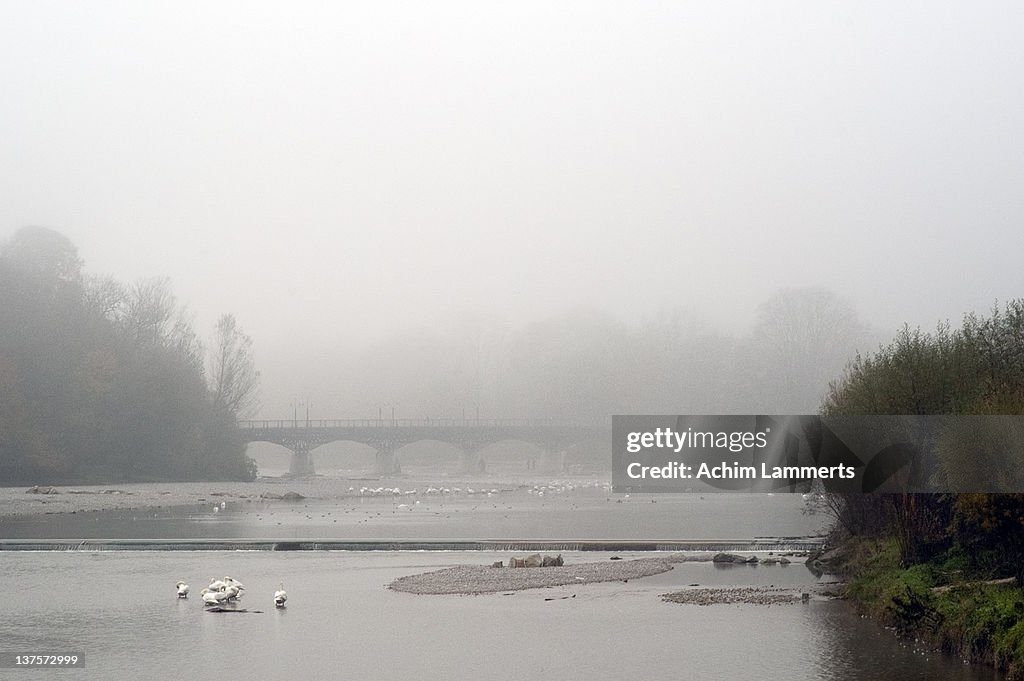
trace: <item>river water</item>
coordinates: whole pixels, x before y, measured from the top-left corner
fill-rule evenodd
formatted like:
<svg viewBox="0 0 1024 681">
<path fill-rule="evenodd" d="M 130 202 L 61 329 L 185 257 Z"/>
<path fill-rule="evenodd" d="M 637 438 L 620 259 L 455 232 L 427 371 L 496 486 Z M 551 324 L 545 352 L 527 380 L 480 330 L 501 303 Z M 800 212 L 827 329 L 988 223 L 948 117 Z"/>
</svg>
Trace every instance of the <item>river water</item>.
<svg viewBox="0 0 1024 681">
<path fill-rule="evenodd" d="M 320 481 L 316 496 L 292 502 L 255 500 L 229 496 L 206 496 L 206 503 L 152 509 L 45 515 L 30 515 L 0 518 L 0 539 L 151 538 L 160 539 L 217 538 L 426 539 L 558 539 L 562 540 L 653 539 L 750 539 L 758 537 L 796 537 L 821 534 L 827 522 L 826 515 L 807 513 L 807 505 L 800 495 L 732 494 L 614 495 L 602 483 L 553 481 L 514 485 L 467 483 L 447 487 L 408 480 L 370 488 L 346 481 Z"/>
<path fill-rule="evenodd" d="M 695 583 L 793 584 L 814 579 L 802 566 L 743 568 L 726 572 L 709 563 L 683 563 L 671 572 L 641 580 L 479 596 L 419 596 L 389 591 L 383 586 L 396 577 L 453 564 L 488 562 L 493 556 L 478 553 L 254 552 L 108 552 L 16 553 L 0 553 L 5 595 L 0 637 L 6 651 L 85 652 L 86 668 L 61 671 L 60 678 L 77 679 L 479 679 L 485 681 L 539 677 L 561 679 L 784 679 L 908 681 L 915 679 L 981 680 L 998 678 L 993 672 L 900 645 L 889 632 L 852 614 L 843 602 L 820 601 L 788 606 L 723 605 L 701 606 L 661 602 L 659 594 Z M 175 599 L 173 583 L 182 578 L 196 586 L 223 574 L 245 582 L 248 613 L 206 613 L 197 598 Z M 286 610 L 275 610 L 270 597 L 281 581 L 290 594 Z M 566 564 L 610 557 L 567 553 Z M 5 670 L 11 678 L 28 678 L 28 672 Z"/>
<path fill-rule="evenodd" d="M 76 679 L 462 679 L 497 680 L 541 676 L 554 679 L 834 679 L 987 681 L 1002 678 L 994 672 L 898 642 L 890 632 L 857 616 L 841 601 L 816 600 L 797 605 L 683 605 L 661 601 L 660 594 L 694 585 L 783 586 L 808 590 L 819 580 L 801 565 L 721 568 L 707 562 L 681 563 L 669 572 L 644 579 L 478 596 L 424 596 L 389 591 L 385 584 L 398 577 L 457 564 L 486 564 L 509 555 L 496 552 L 69 551 L 65 552 L 0 552 L 5 614 L 0 621 L 0 652 L 85 653 L 85 668 L 61 670 L 59 678 Z M 5 539 L 18 532 L 27 537 L 239 537 L 282 536 L 435 538 L 706 538 L 803 535 L 818 529 L 823 518 L 805 514 L 799 496 L 730 495 L 626 498 L 591 489 L 539 495 L 531 490 L 473 498 L 421 499 L 418 509 L 412 497 L 364 498 L 344 502 L 234 503 L 214 513 L 211 505 L 151 512 L 110 512 L 26 518 L 0 525 Z M 197 592 L 212 578 L 226 575 L 246 583 L 246 613 L 204 613 Z M 566 564 L 607 560 L 611 553 L 564 553 Z M 275 610 L 270 597 L 281 582 L 290 594 L 287 609 Z M 193 598 L 176 600 L 173 585 L 181 578 L 193 586 Z M 0 678 L 35 678 L 30 671 L 5 669 Z"/>
</svg>

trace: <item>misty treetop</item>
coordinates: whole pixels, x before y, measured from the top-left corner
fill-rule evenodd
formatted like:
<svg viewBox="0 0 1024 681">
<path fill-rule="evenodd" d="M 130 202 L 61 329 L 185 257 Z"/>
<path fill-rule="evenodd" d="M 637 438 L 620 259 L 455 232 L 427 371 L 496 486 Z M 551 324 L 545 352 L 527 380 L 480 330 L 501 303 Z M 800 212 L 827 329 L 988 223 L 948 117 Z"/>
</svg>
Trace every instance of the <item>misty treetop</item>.
<svg viewBox="0 0 1024 681">
<path fill-rule="evenodd" d="M 208 383 L 203 346 L 166 280 L 155 279 L 128 286 L 109 278 L 86 276 L 74 245 L 64 236 L 45 227 L 23 227 L 0 250 L 0 484 L 94 481 L 213 479 L 251 479 L 256 472 L 235 425 L 238 414 L 254 405 L 258 376 L 252 363 L 251 342 L 229 314 L 219 321 Z"/>
</svg>

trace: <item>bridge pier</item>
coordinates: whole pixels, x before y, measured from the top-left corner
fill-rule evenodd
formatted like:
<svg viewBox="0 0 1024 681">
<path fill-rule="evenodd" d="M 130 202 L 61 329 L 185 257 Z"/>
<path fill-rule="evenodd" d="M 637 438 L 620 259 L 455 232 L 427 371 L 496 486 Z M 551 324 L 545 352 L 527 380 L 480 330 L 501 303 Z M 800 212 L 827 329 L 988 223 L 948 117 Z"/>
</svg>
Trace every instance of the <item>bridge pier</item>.
<svg viewBox="0 0 1024 681">
<path fill-rule="evenodd" d="M 376 461 L 375 469 L 377 474 L 383 476 L 397 475 L 401 473 L 400 461 L 398 455 L 393 447 L 378 449 L 375 457 Z"/>
<path fill-rule="evenodd" d="M 464 448 L 462 455 L 462 469 L 464 473 L 486 473 L 486 461 L 481 452 L 481 448 Z"/>
<path fill-rule="evenodd" d="M 312 454 L 309 450 L 308 443 L 302 441 L 293 443 L 293 452 L 290 464 L 289 473 L 289 477 L 298 477 L 315 475 L 315 471 L 312 458 Z"/>
<path fill-rule="evenodd" d="M 565 467 L 566 449 L 545 448 L 541 456 L 540 463 L 540 471 L 544 473 L 560 473 L 564 471 Z"/>
</svg>

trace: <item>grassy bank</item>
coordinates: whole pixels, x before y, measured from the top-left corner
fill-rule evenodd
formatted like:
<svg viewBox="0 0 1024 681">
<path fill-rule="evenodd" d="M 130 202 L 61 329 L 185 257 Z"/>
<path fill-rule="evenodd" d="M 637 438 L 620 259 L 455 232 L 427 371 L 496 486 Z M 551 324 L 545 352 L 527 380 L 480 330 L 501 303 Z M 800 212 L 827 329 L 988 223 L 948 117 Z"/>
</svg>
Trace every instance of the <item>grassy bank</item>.
<svg viewBox="0 0 1024 681">
<path fill-rule="evenodd" d="M 1006 671 L 1010 680 L 1024 680 L 1024 590 L 1007 580 L 983 580 L 983 576 L 969 574 L 965 568 L 968 562 L 962 553 L 950 551 L 926 563 L 903 568 L 899 564 L 899 552 L 895 540 L 857 539 L 844 545 L 845 561 L 843 569 L 849 579 L 847 595 L 859 609 L 894 628 L 899 634 L 921 639 L 944 651 L 973 662 L 989 664 Z"/>
</svg>

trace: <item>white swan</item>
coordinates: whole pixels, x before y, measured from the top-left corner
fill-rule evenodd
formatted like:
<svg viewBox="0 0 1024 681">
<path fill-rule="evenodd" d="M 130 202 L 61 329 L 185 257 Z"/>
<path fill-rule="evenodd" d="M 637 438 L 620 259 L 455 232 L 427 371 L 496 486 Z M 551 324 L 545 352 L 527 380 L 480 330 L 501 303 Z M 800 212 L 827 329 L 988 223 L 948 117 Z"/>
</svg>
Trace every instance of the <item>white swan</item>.
<svg viewBox="0 0 1024 681">
<path fill-rule="evenodd" d="M 274 602 L 276 607 L 281 608 L 285 607 L 285 603 L 287 600 L 287 594 L 283 587 L 283 583 L 281 582 L 279 590 L 276 591 L 274 595 Z"/>
<path fill-rule="evenodd" d="M 178 598 L 182 598 L 183 599 L 188 597 L 189 589 L 189 585 L 182 581 L 178 581 L 176 585 L 177 594 Z"/>
<path fill-rule="evenodd" d="M 233 586 L 223 591 L 215 591 L 207 589 L 203 589 L 201 593 L 204 605 L 209 606 L 220 606 L 237 601 L 239 592 L 237 588 Z"/>
<path fill-rule="evenodd" d="M 224 592 L 212 590 L 205 588 L 200 592 L 203 603 L 208 606 L 213 605 L 219 605 L 226 596 Z"/>
<path fill-rule="evenodd" d="M 208 585 L 208 590 L 221 592 L 225 590 L 228 586 L 226 582 L 215 578 L 211 578 L 211 582 L 209 586 Z"/>
</svg>

